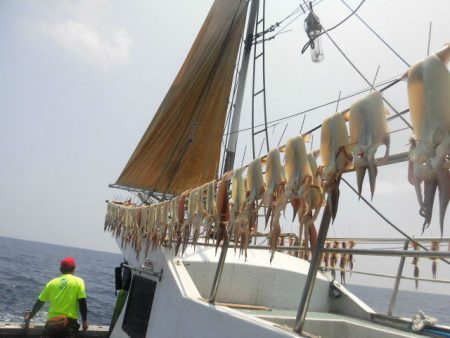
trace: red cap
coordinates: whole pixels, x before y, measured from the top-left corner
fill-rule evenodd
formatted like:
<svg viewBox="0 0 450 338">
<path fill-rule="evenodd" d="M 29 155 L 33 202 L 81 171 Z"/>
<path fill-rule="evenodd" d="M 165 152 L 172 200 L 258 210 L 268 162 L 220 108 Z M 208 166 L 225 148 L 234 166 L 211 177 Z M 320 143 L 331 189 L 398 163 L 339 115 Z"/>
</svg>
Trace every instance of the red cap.
<svg viewBox="0 0 450 338">
<path fill-rule="evenodd" d="M 75 268 L 76 264 L 76 262 L 74 258 L 72 257 L 65 257 L 60 263 L 61 268 L 70 269 L 71 269 Z"/>
</svg>

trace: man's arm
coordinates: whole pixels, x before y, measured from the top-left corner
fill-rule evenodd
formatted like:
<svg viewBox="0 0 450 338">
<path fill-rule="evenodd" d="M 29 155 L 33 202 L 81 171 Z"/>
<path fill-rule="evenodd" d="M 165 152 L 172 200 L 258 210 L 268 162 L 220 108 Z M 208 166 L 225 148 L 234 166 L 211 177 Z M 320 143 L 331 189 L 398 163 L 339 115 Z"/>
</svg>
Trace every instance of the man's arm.
<svg viewBox="0 0 450 338">
<path fill-rule="evenodd" d="M 82 319 L 82 324 L 83 330 L 87 330 L 88 326 L 87 317 L 87 305 L 86 300 L 85 298 L 81 298 L 77 301 L 79 301 L 79 308 Z"/>
<path fill-rule="evenodd" d="M 29 313 L 25 314 L 25 316 L 24 318 L 26 322 L 30 320 L 42 307 L 42 306 L 46 303 L 42 301 L 38 299 L 37 298 L 36 302 L 33 307 L 32 311 Z"/>
</svg>

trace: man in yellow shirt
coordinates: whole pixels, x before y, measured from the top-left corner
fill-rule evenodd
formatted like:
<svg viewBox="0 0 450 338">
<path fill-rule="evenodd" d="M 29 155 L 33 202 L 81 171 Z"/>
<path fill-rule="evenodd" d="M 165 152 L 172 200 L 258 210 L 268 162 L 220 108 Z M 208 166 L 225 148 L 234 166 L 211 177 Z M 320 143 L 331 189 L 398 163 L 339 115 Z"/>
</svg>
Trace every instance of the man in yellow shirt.
<svg viewBox="0 0 450 338">
<path fill-rule="evenodd" d="M 66 257 L 61 262 L 60 267 L 61 275 L 48 282 L 40 294 L 31 312 L 25 315 L 26 327 L 30 320 L 42 307 L 46 302 L 50 302 L 46 327 L 46 336 L 50 338 L 63 337 L 75 337 L 80 326 L 77 321 L 79 312 L 81 313 L 83 330 L 87 330 L 88 326 L 87 319 L 87 312 L 86 295 L 84 281 L 80 278 L 73 275 L 75 271 L 76 263 L 74 258 L 70 257 Z"/>
</svg>

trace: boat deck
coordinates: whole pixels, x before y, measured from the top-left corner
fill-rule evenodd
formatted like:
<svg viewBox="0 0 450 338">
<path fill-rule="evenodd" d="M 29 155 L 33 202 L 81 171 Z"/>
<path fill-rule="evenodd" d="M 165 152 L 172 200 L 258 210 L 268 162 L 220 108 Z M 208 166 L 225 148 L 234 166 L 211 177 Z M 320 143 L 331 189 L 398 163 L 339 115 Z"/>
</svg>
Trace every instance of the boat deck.
<svg viewBox="0 0 450 338">
<path fill-rule="evenodd" d="M 337 331 L 340 337 L 356 338 L 359 337 L 372 338 L 387 337 L 407 337 L 411 338 L 418 337 L 424 337 L 424 335 L 406 331 L 376 323 L 376 322 L 358 319 L 343 315 L 331 313 L 315 312 L 308 312 L 305 325 L 304 330 L 314 337 L 319 337 L 323 338 L 332 337 L 336 337 Z M 294 327 L 297 310 L 286 310 L 272 309 L 268 310 L 246 309 L 239 309 L 235 308 L 236 310 L 273 323 L 277 326 L 284 329 L 292 331 L 292 327 Z M 407 331 L 408 327 L 407 322 L 400 319 L 397 321 L 393 321 L 391 325 L 397 325 L 397 327 L 404 327 Z M 374 321 L 376 321 L 377 316 L 375 315 Z"/>
</svg>

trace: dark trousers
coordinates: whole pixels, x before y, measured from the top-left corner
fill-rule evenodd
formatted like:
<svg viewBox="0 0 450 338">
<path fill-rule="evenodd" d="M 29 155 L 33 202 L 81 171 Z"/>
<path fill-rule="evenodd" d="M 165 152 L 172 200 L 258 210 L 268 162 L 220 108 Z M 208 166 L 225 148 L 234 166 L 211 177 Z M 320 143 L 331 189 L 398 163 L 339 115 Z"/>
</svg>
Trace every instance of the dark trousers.
<svg viewBox="0 0 450 338">
<path fill-rule="evenodd" d="M 46 325 L 44 333 L 43 338 L 72 338 L 77 337 L 80 325 L 77 321 L 76 319 L 70 319 L 69 317 L 68 321 L 68 325 L 64 327 L 60 328 L 51 328 Z"/>
</svg>

